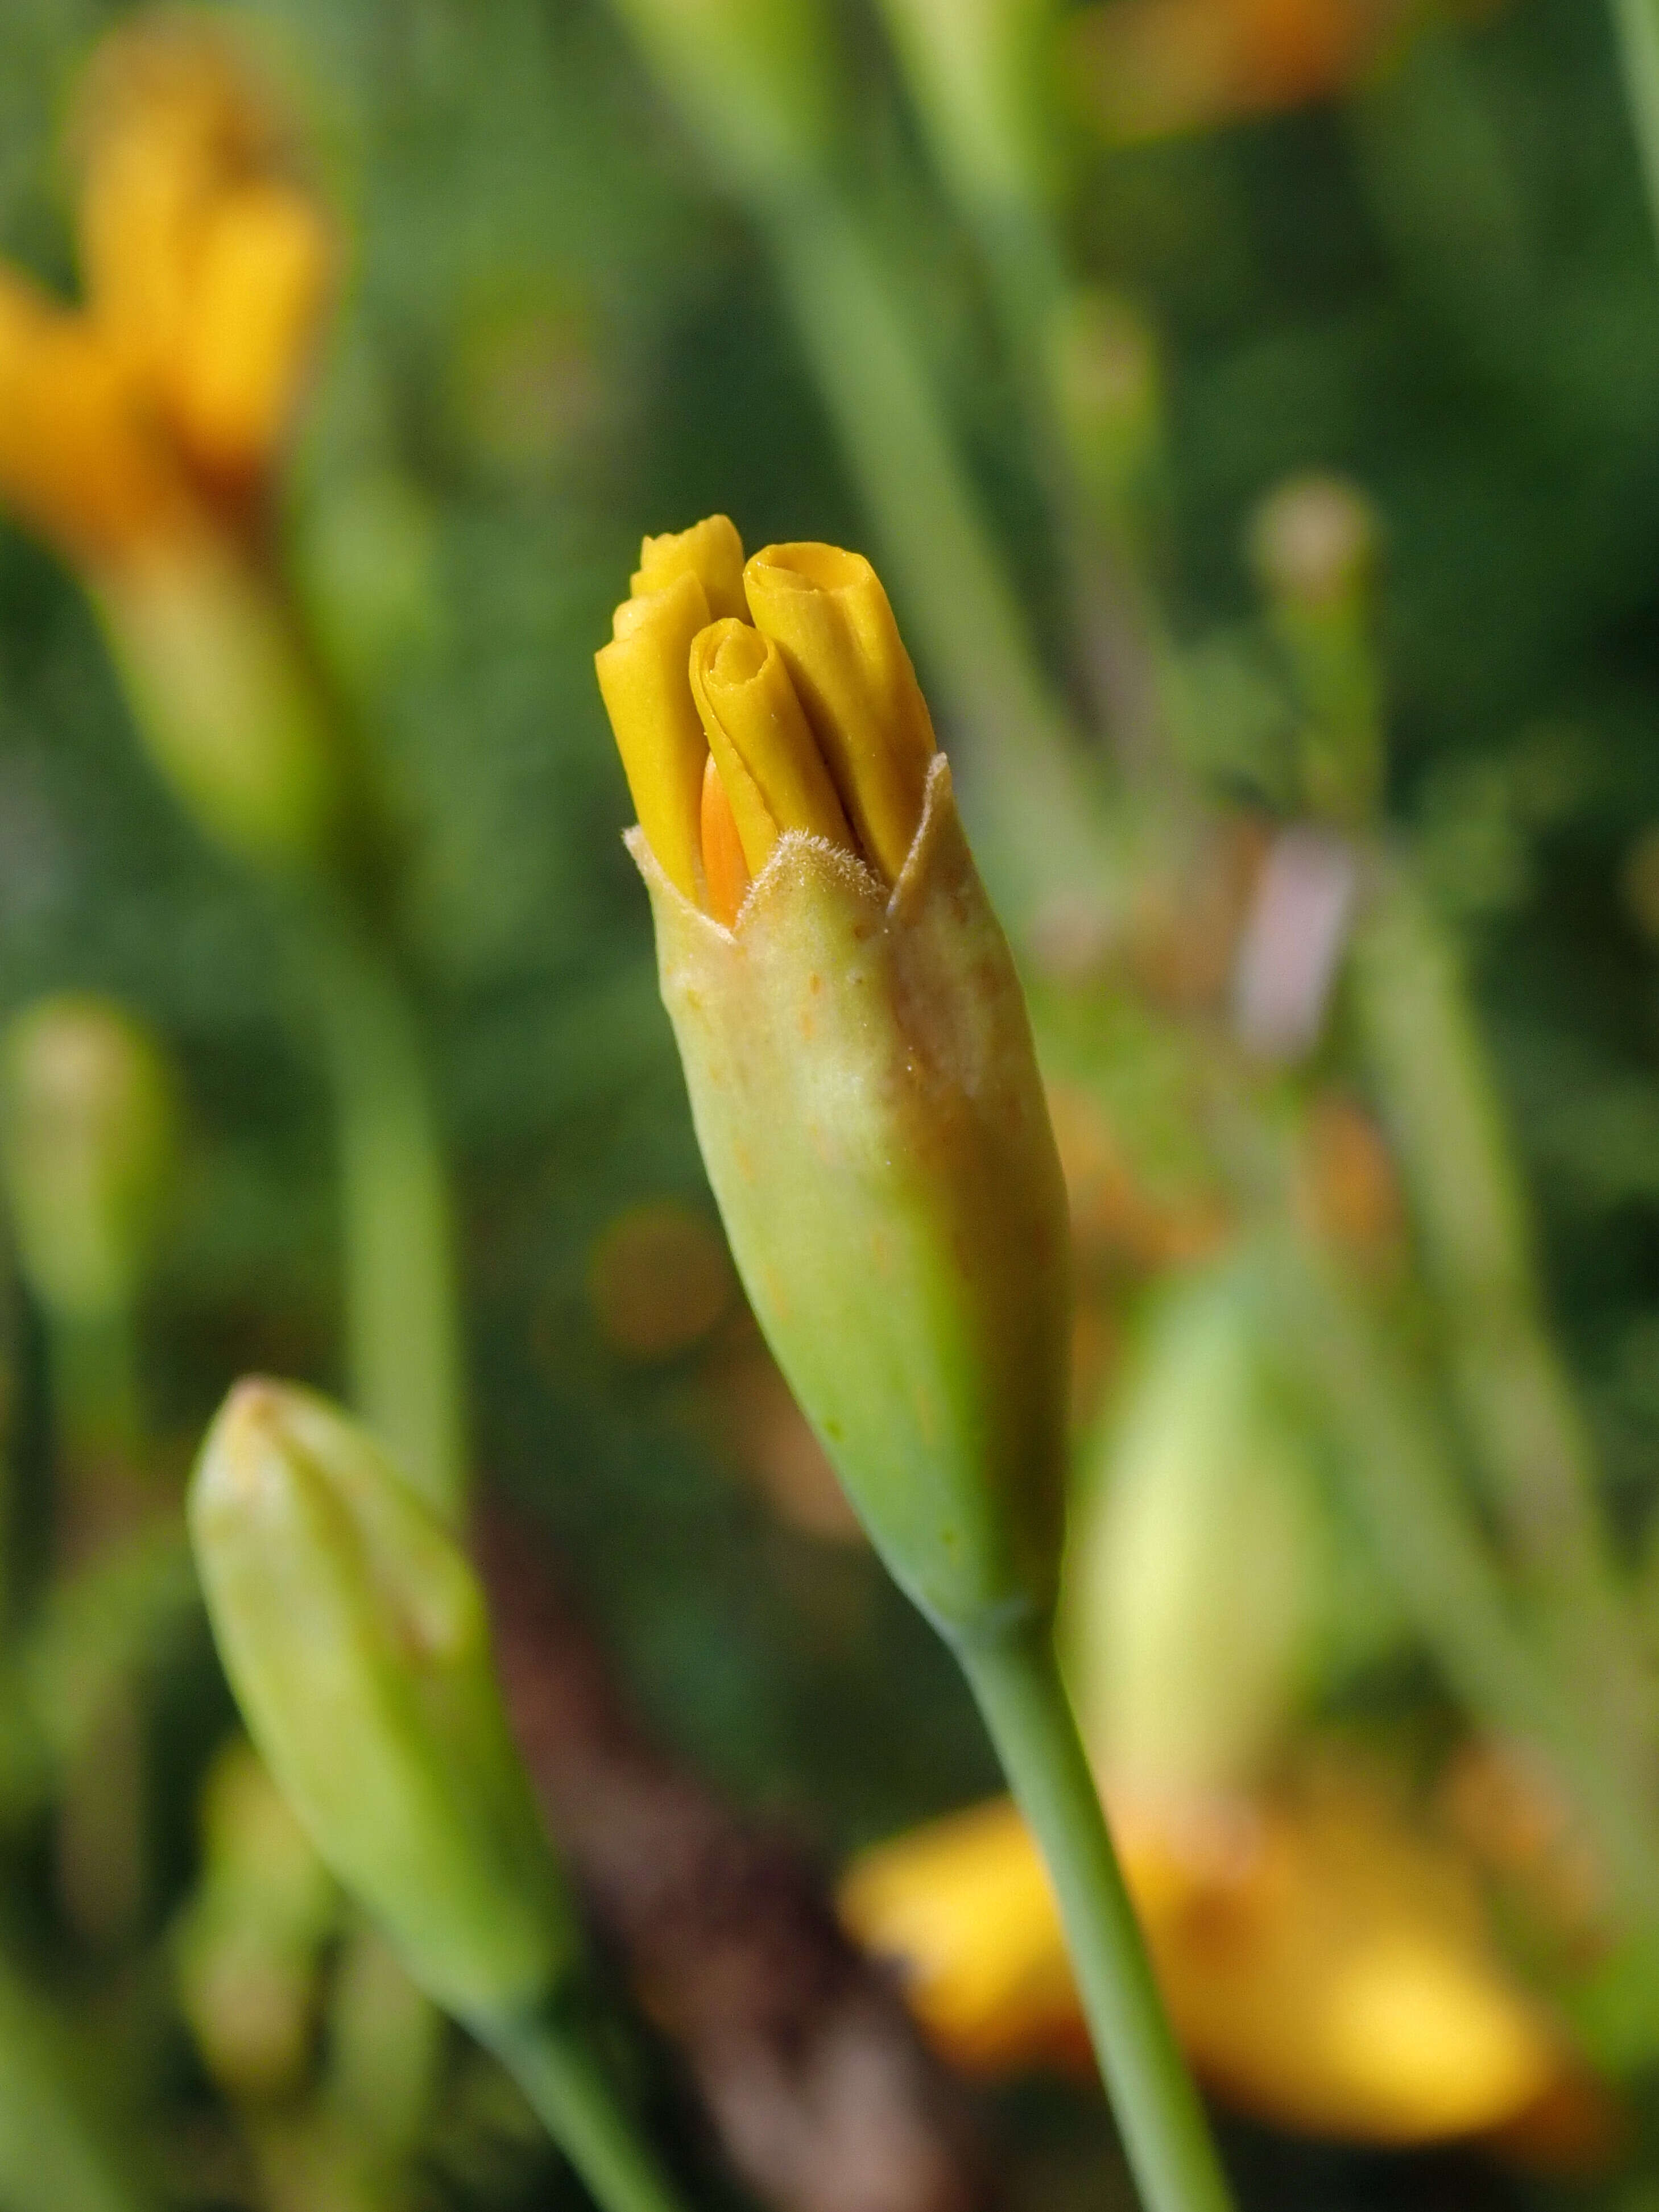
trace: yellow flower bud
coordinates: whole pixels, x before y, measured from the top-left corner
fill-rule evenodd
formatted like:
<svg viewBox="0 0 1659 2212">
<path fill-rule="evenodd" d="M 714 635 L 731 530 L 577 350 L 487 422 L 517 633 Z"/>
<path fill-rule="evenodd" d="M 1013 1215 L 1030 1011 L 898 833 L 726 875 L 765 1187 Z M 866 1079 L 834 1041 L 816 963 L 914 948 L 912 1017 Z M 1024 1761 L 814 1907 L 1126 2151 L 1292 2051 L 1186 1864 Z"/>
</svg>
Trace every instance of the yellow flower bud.
<svg viewBox="0 0 1659 2212">
<path fill-rule="evenodd" d="M 1065 1197 L 1018 981 L 963 839 L 945 766 L 881 586 L 864 561 L 827 546 L 769 548 L 744 572 L 757 629 L 727 618 L 695 635 L 674 691 L 668 675 L 678 638 L 660 591 L 618 611 L 629 641 L 652 623 L 649 679 L 618 681 L 617 642 L 599 658 L 623 760 L 687 761 L 684 793 L 670 801 L 668 772 L 640 777 L 641 827 L 629 840 L 653 902 L 662 993 L 676 1029 L 703 1157 L 750 1299 L 796 1395 L 897 1578 L 942 1626 L 964 1634 L 1047 1606 L 1053 1595 L 1064 1445 L 1068 1276 Z M 684 708 L 695 698 L 707 737 L 692 793 Z"/>
<path fill-rule="evenodd" d="M 884 591 L 869 562 L 860 556 L 817 544 L 769 546 L 750 560 L 744 575 L 756 628 L 776 644 L 867 857 L 889 883 L 896 883 L 921 817 L 923 793 L 935 744 L 931 719 Z"/>
<path fill-rule="evenodd" d="M 0 1159 L 21 1267 L 33 1291 L 49 1312 L 75 1322 L 105 1318 L 129 1306 L 151 1257 L 156 1229 L 171 1190 L 178 1143 L 177 1106 L 171 1073 L 154 1039 L 117 1006 L 93 997 L 65 994 L 41 1001 L 14 1019 L 0 1044 Z"/>
<path fill-rule="evenodd" d="M 474 1574 L 453 1540 L 362 1429 L 312 1394 L 266 1382 L 239 1385 L 207 1436 L 191 1490 L 191 1528 L 214 1632 L 252 1738 L 325 1861 L 387 1930 L 415 1978 L 441 2003 L 472 2023 L 497 2022 L 532 2008 L 562 1977 L 574 1956 L 572 1917 L 513 1745 L 491 1667 L 484 1603 Z"/>
</svg>

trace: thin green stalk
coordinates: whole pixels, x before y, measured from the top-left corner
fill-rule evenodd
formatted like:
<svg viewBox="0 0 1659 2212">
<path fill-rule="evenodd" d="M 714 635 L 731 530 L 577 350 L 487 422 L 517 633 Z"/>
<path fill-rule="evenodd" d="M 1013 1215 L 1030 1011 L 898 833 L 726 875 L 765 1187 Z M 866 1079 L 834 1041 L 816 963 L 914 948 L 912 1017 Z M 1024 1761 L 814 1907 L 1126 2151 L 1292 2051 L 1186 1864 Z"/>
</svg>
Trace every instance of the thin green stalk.
<svg viewBox="0 0 1659 2212">
<path fill-rule="evenodd" d="M 1624 1918 L 1638 1927 L 1659 1928 L 1659 1820 L 1616 1741 L 1609 1744 L 1601 1712 L 1575 1698 L 1525 1634 L 1462 1491 L 1450 1448 L 1424 1393 L 1389 1347 L 1357 1295 L 1330 1267 L 1306 1251 L 1286 1247 L 1277 1275 L 1286 1352 L 1340 1447 L 1339 1460 L 1358 1516 L 1455 1694 L 1490 1728 L 1539 1748 L 1576 1806 L 1595 1840 Z"/>
<path fill-rule="evenodd" d="M 995 1638 L 958 1644 L 956 1649 L 1022 1811 L 1040 1843 L 1059 1901 L 1079 1989 L 1126 2151 L 1147 2212 L 1229 2212 L 1232 2200 L 1203 2107 L 1166 2015 L 1054 1657 L 1050 1622 L 1025 1623 Z"/>
<path fill-rule="evenodd" d="M 441 1138 L 418 1023 L 389 955 L 341 909 L 313 909 L 305 926 L 310 981 L 332 1086 L 340 1157 L 349 1363 L 352 1403 L 429 1503 L 452 1522 L 462 1516 L 468 1473 L 464 1347 L 455 1270 L 453 1210 Z"/>
<path fill-rule="evenodd" d="M 1659 234 L 1659 0 L 1610 0 L 1614 33 L 1619 49 L 1627 100 L 1652 222 Z"/>
<path fill-rule="evenodd" d="M 679 2212 L 683 2201 L 619 2106 L 615 2094 L 580 2037 L 550 2008 L 511 2021 L 476 2023 L 475 2031 L 511 2074 L 555 2142 L 560 2146 L 604 2212 Z"/>
<path fill-rule="evenodd" d="M 1038 666 L 1023 613 L 943 422 L 927 374 L 888 279 L 861 230 L 825 191 L 783 198 L 768 210 L 767 227 L 790 307 L 879 537 L 886 562 L 937 686 L 946 720 L 965 741 L 983 856 L 1013 919 L 1024 921 L 1048 895 L 1102 886 L 1103 803 L 1090 782 L 1060 706 Z"/>
<path fill-rule="evenodd" d="M 144 1429 L 136 1314 L 125 1305 L 94 1316 L 47 1315 L 49 1381 L 59 1448 L 71 1474 L 71 1487 L 99 1487 L 102 1471 L 113 1466 L 126 1476 L 134 1476 L 139 1466 Z"/>
<path fill-rule="evenodd" d="M 1353 1000 L 1363 1050 L 1401 1161 L 1462 1419 L 1507 1540 L 1584 1695 L 1637 1771 L 1651 1738 L 1655 1699 L 1618 1582 L 1587 1425 L 1546 1317 L 1532 1221 L 1488 1059 L 1449 944 L 1403 864 L 1386 860 L 1353 945 Z"/>
</svg>

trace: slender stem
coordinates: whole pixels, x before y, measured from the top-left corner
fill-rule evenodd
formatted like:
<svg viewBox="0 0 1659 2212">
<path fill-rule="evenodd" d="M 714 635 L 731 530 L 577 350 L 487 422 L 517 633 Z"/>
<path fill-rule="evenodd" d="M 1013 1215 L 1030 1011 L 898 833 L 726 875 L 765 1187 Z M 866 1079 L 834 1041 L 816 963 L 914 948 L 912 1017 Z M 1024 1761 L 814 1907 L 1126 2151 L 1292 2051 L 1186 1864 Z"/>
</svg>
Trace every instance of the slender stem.
<svg viewBox="0 0 1659 2212">
<path fill-rule="evenodd" d="M 1573 1698 L 1524 1633 L 1459 1484 L 1455 1460 L 1429 1400 L 1389 1349 L 1355 1292 L 1314 1255 L 1287 1247 L 1277 1276 L 1285 1350 L 1342 1448 L 1339 1459 L 1357 1514 L 1455 1693 L 1492 1729 L 1538 1747 L 1572 1800 L 1595 1839 L 1623 1915 L 1634 1925 L 1659 1928 L 1659 1830 L 1633 1768 L 1626 1765 L 1616 1741 L 1609 1745 L 1600 1711 Z"/>
<path fill-rule="evenodd" d="M 476 2031 L 514 2077 L 555 2142 L 560 2146 L 604 2212 L 680 2212 L 682 2200 L 629 2121 L 583 2039 L 550 2008 L 511 2021 L 479 2023 Z"/>
<path fill-rule="evenodd" d="M 462 1514 L 468 1468 L 463 1336 L 456 1283 L 452 1206 L 441 1137 L 421 1036 L 405 992 L 388 956 L 341 909 L 318 908 L 308 915 L 305 932 L 310 979 L 332 1084 L 340 1156 L 349 1376 L 353 1403 L 431 1504 L 452 1522 Z"/>
<path fill-rule="evenodd" d="M 1490 1063 L 1450 945 L 1403 863 L 1387 860 L 1353 946 L 1353 999 L 1360 1039 L 1404 1170 L 1458 1406 L 1498 1516 L 1589 1707 L 1623 1744 L 1632 1773 L 1644 1763 L 1655 1717 L 1652 1692 L 1615 1570 L 1592 1446 L 1576 1394 L 1547 1321 L 1532 1221 Z"/>
<path fill-rule="evenodd" d="M 1050 1623 L 1045 1619 L 984 1640 L 963 1640 L 956 1648 L 1019 1805 L 1042 1846 L 1058 1897 L 1083 2004 L 1132 2169 L 1148 2212 L 1227 2212 L 1233 2203 L 1201 2103 L 1168 2021 L 1054 1658 Z"/>
<path fill-rule="evenodd" d="M 791 196 L 765 211 L 771 244 L 797 326 L 872 517 L 949 720 L 965 742 L 983 857 L 1016 923 L 1027 919 L 1046 894 L 1099 885 L 1103 875 L 1101 796 L 1090 784 L 1063 714 L 1037 663 L 1025 618 L 942 418 L 925 365 L 886 276 L 860 228 L 826 192 Z"/>
<path fill-rule="evenodd" d="M 1613 21 L 1621 61 L 1626 92 L 1655 233 L 1659 233 L 1659 0 L 1610 0 Z"/>
</svg>

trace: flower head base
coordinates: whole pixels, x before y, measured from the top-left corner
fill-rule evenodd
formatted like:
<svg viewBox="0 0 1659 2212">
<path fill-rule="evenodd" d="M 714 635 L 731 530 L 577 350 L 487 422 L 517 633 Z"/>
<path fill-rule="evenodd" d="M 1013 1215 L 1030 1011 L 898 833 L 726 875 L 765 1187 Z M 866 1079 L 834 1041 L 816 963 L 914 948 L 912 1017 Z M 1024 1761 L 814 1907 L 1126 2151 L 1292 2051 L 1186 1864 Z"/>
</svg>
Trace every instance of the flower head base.
<svg viewBox="0 0 1659 2212">
<path fill-rule="evenodd" d="M 893 1573 L 941 1627 L 966 1635 L 1051 1601 L 1058 1545 L 1068 1287 L 1064 1194 L 1018 982 L 968 850 L 927 709 L 879 581 L 861 557 L 818 544 L 769 547 L 741 571 L 750 622 L 695 619 L 721 587 L 706 563 L 717 546 L 730 587 L 730 525 L 684 533 L 673 568 L 655 539 L 598 668 L 641 823 L 629 841 L 653 902 L 662 992 L 676 1030 L 704 1160 L 749 1296 L 787 1376 Z"/>
</svg>

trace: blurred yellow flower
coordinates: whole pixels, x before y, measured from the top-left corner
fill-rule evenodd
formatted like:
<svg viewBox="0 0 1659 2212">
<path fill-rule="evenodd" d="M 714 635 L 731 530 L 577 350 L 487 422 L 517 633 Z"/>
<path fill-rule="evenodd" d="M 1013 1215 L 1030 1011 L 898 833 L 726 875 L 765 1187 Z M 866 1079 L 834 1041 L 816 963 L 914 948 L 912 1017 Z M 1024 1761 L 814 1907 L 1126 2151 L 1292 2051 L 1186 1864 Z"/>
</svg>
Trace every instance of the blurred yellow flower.
<svg viewBox="0 0 1659 2212">
<path fill-rule="evenodd" d="M 1594 2099 L 1553 2021 L 1507 1974 L 1489 1944 L 1474 1878 L 1462 1855 L 1411 1826 L 1372 1787 L 1348 1774 L 1285 1800 L 1113 1808 L 1124 1865 L 1175 2024 L 1200 2076 L 1227 2104 L 1291 2130 L 1401 2145 L 1522 2129 L 1533 2116 Z M 1038 1853 L 1011 1802 L 983 1804 L 866 1853 L 848 1873 L 840 1899 L 847 1923 L 865 1947 L 895 1961 L 922 2026 L 946 2054 L 975 2070 L 1009 2071 L 1084 2047 L 1059 1920 Z"/>
<path fill-rule="evenodd" d="M 255 523 L 305 375 L 330 286 L 335 243 L 314 199 L 296 178 L 276 112 L 240 57 L 206 24 L 172 15 L 141 20 L 107 40 L 88 72 L 75 142 L 81 182 L 78 231 L 86 299 L 78 311 L 58 305 L 17 272 L 0 267 L 0 496 L 94 576 L 207 535 L 245 535 Z"/>
</svg>

